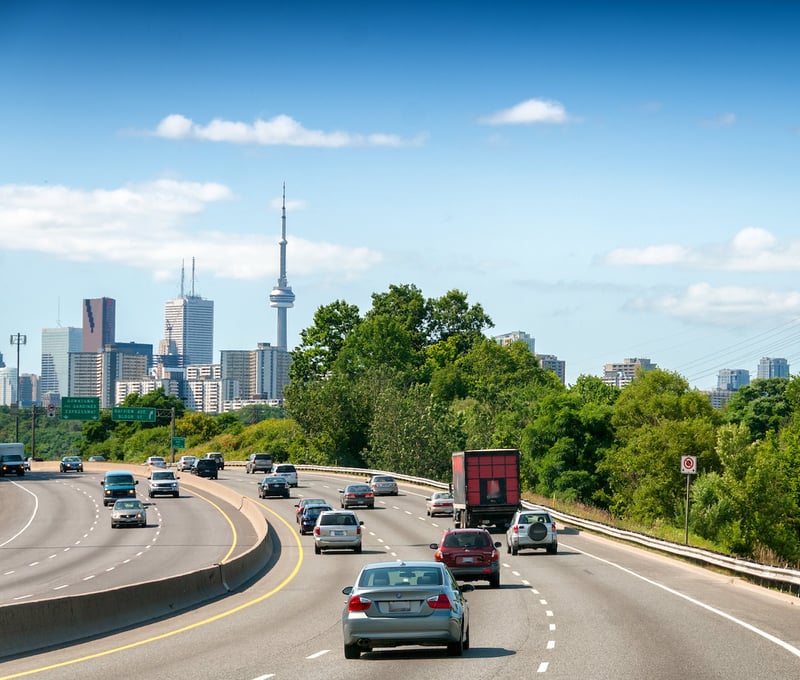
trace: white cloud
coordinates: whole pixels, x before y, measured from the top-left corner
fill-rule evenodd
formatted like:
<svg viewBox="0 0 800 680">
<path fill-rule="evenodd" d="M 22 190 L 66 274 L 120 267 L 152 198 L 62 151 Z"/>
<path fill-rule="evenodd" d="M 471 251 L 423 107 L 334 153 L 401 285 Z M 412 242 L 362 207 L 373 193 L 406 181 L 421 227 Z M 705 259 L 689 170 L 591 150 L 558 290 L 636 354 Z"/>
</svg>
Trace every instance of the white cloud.
<svg viewBox="0 0 800 680">
<path fill-rule="evenodd" d="M 781 242 L 770 232 L 761 228 L 749 227 L 739 231 L 729 243 L 712 245 L 695 249 L 674 244 L 668 244 L 635 248 L 619 248 L 611 251 L 604 257 L 606 264 L 617 265 L 673 265 L 689 269 L 746 272 L 765 272 L 796 271 L 800 270 L 800 241 Z"/>
<path fill-rule="evenodd" d="M 155 130 L 149 133 L 154 136 L 170 139 L 188 139 L 249 145 L 274 145 L 329 148 L 358 147 L 397 147 L 421 145 L 426 137 L 421 135 L 411 139 L 404 139 L 397 135 L 382 133 L 363 134 L 340 131 L 327 132 L 319 130 L 309 130 L 287 115 L 278 115 L 269 120 L 256 119 L 252 124 L 214 119 L 207 125 L 201 125 L 180 114 L 171 114 L 160 121 Z"/>
<path fill-rule="evenodd" d="M 277 276 L 277 232 L 263 235 L 239 234 L 215 230 L 195 231 L 186 222 L 202 213 L 209 205 L 234 198 L 229 188 L 221 184 L 184 182 L 168 179 L 130 185 L 110 190 L 81 191 L 62 186 L 0 185 L 0 242 L 5 250 L 46 253 L 66 260 L 114 263 L 147 270 L 157 279 L 174 277 L 176 263 L 193 256 L 203 262 L 203 269 L 220 278 L 254 280 Z M 293 273 L 312 275 L 335 273 L 346 278 L 356 276 L 380 263 L 382 254 L 364 247 L 354 248 L 290 237 Z"/>
<path fill-rule="evenodd" d="M 702 121 L 702 126 L 716 128 L 733 126 L 736 122 L 736 115 L 731 112 L 726 112 L 712 119 Z"/>
<path fill-rule="evenodd" d="M 666 296 L 653 300 L 639 302 L 638 307 L 654 308 L 671 316 L 691 321 L 732 325 L 745 325 L 752 324 L 755 318 L 781 316 L 800 317 L 800 292 L 792 291 L 781 291 L 733 286 L 725 286 L 715 287 L 704 281 L 690 286 L 680 294 Z"/>
<path fill-rule="evenodd" d="M 493 113 L 479 119 L 481 123 L 489 125 L 526 124 L 542 123 L 559 124 L 568 122 L 570 118 L 561 102 L 538 99 L 529 99 L 510 108 Z"/>
</svg>

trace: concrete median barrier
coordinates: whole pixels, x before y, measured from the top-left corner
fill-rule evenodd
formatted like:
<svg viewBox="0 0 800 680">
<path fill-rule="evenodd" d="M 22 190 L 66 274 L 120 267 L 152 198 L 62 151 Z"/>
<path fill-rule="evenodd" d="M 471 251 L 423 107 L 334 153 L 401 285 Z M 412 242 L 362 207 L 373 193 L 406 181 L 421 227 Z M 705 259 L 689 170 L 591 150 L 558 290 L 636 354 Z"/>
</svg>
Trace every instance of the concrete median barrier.
<svg viewBox="0 0 800 680">
<path fill-rule="evenodd" d="M 241 587 L 263 572 L 271 559 L 272 551 L 268 524 L 258 505 L 250 499 L 213 481 L 194 477 L 184 480 L 185 475 L 180 479 L 183 486 L 226 502 L 243 514 L 255 529 L 256 539 L 253 545 L 228 561 L 181 574 L 97 592 L 0 606 L 0 620 L 2 624 L 2 644 L 0 659 L 108 633 L 176 613 L 221 597 Z M 103 463 L 86 464 L 87 471 L 102 472 L 111 469 L 127 469 L 138 477 L 147 479 L 147 471 L 134 465 L 119 465 Z M 58 471 L 58 463 L 38 463 L 36 468 L 50 471 Z"/>
</svg>

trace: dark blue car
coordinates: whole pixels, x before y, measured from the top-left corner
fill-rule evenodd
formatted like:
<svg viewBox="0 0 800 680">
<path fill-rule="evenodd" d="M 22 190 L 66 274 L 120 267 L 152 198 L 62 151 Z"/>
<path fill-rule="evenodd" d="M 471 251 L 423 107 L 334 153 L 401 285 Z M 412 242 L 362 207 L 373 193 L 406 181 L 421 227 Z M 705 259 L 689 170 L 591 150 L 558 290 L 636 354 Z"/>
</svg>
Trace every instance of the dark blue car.
<svg viewBox="0 0 800 680">
<path fill-rule="evenodd" d="M 329 505 L 318 504 L 306 506 L 301 513 L 299 521 L 299 530 L 301 535 L 312 532 L 316 523 L 319 514 L 323 511 L 329 511 L 334 509 Z"/>
</svg>

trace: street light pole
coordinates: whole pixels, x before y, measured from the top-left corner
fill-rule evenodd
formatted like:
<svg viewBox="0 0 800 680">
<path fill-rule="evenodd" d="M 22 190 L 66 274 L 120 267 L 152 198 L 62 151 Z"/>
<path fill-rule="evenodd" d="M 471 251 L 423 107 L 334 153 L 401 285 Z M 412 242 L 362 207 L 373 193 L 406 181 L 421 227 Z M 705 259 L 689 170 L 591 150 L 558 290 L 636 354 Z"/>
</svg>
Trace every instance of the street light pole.
<svg viewBox="0 0 800 680">
<path fill-rule="evenodd" d="M 19 333 L 10 336 L 10 344 L 17 346 L 17 364 L 16 387 L 16 420 L 15 441 L 19 443 L 19 426 L 20 394 L 20 345 L 25 345 L 27 342 L 27 336 Z"/>
</svg>

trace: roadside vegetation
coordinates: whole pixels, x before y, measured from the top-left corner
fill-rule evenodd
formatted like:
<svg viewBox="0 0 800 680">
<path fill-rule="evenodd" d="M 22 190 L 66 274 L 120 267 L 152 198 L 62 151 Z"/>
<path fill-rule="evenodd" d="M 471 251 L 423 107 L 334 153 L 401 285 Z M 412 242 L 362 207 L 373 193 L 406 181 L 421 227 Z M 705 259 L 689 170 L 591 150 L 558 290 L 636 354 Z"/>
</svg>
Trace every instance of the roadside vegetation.
<svg viewBox="0 0 800 680">
<path fill-rule="evenodd" d="M 158 391 L 141 397 L 130 395 L 124 405 L 157 407 L 160 418 L 156 424 L 113 423 L 109 414 L 83 426 L 38 416 L 35 448 L 51 459 L 73 452 L 135 463 L 170 450 L 169 412 L 175 408 L 175 435 L 186 437 L 187 448 L 175 454 L 221 451 L 233 461 L 259 450 L 270 453 L 275 461 L 371 468 L 449 481 L 450 452 L 472 448 L 506 447 L 520 449 L 525 492 L 564 511 L 683 542 L 686 479 L 680 470 L 681 455 L 697 456 L 698 472 L 691 484 L 691 544 L 776 565 L 800 565 L 800 378 L 757 380 L 737 392 L 722 413 L 680 375 L 661 369 L 643 373 L 622 390 L 604 384 L 598 377 L 582 376 L 568 389 L 551 372 L 543 370 L 523 342 L 503 347 L 486 337 L 493 323 L 479 304 L 470 304 L 465 293 L 455 290 L 439 298 L 425 298 L 414 285 L 400 285 L 372 295 L 372 307 L 366 313 L 340 299 L 319 308 L 294 353 L 285 409 L 250 408 L 217 416 L 184 411 L 181 402 Z M 4 441 L 13 440 L 14 422 L 7 409 L 1 409 L 0 430 Z M 30 450 L 30 422 L 20 436 Z"/>
</svg>

